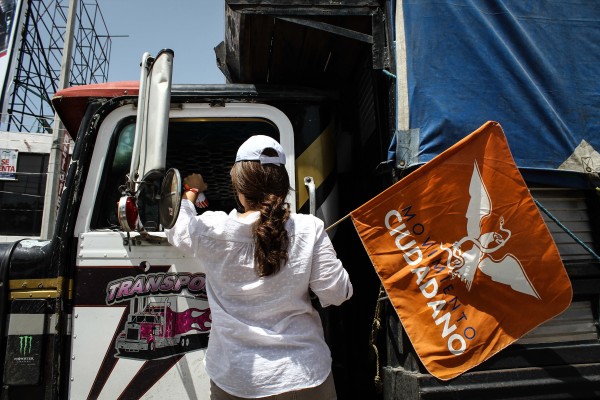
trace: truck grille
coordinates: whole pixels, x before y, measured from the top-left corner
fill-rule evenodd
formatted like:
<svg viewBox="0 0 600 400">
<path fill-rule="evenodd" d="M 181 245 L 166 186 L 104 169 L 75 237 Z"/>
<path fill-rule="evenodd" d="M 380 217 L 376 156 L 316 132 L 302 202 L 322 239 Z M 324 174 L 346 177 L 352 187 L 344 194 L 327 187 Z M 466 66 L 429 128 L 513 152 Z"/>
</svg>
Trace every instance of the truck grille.
<svg viewBox="0 0 600 400">
<path fill-rule="evenodd" d="M 129 340 L 138 340 L 139 338 L 139 329 L 137 328 L 128 328 L 127 331 L 126 338 Z"/>
</svg>

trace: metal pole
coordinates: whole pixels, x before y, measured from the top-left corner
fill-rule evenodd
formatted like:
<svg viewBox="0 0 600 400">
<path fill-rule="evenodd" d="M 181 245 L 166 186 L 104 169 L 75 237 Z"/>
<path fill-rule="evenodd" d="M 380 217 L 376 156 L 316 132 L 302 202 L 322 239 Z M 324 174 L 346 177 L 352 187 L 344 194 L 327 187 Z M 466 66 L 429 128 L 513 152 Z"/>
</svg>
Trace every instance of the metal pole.
<svg viewBox="0 0 600 400">
<path fill-rule="evenodd" d="M 53 139 L 49 157 L 48 171 L 45 191 L 43 215 L 40 239 L 48 239 L 53 235 L 55 227 L 57 212 L 57 205 L 60 194 L 58 191 L 61 169 L 61 160 L 65 138 L 64 127 L 57 114 L 55 114 L 53 129 Z M 78 0 L 69 0 L 67 19 L 60 74 L 57 90 L 63 89 L 67 86 L 70 79 L 71 63 L 73 48 L 75 26 Z"/>
</svg>

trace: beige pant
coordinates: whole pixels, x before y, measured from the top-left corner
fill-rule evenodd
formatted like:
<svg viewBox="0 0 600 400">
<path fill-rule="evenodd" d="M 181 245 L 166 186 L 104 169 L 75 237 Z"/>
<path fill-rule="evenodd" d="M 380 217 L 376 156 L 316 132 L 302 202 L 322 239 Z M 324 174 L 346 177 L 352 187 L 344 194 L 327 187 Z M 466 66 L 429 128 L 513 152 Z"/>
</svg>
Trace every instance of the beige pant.
<svg viewBox="0 0 600 400">
<path fill-rule="evenodd" d="M 261 398 L 261 400 L 336 400 L 337 398 L 332 374 L 330 373 L 328 377 L 321 385 L 311 388 L 299 390 Z M 231 395 L 221 389 L 211 380 L 210 383 L 210 400 L 242 400 L 247 399 L 240 397 Z"/>
</svg>

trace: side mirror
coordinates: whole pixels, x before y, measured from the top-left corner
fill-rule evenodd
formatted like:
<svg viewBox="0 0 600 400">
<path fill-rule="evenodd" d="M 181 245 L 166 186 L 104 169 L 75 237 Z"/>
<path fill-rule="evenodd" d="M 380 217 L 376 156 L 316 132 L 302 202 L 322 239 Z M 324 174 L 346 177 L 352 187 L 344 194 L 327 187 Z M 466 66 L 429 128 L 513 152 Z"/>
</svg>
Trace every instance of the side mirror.
<svg viewBox="0 0 600 400">
<path fill-rule="evenodd" d="M 163 228 L 168 229 L 173 227 L 178 217 L 182 199 L 182 191 L 181 193 L 182 182 L 180 174 L 178 170 L 174 168 L 170 168 L 166 173 L 161 185 L 159 205 L 159 214 L 160 222 Z"/>
</svg>

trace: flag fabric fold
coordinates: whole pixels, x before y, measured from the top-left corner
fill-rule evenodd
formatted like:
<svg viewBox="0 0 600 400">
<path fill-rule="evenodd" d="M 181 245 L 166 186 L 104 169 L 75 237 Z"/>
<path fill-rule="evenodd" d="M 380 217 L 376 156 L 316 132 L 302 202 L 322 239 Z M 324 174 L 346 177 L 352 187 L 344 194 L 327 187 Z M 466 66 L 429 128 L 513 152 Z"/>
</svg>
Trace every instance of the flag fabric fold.
<svg viewBox="0 0 600 400">
<path fill-rule="evenodd" d="M 539 325 L 564 311 L 570 304 L 572 296 L 571 284 L 555 244 L 514 162 L 502 129 L 498 123 L 490 121 L 350 214 L 355 227 L 409 338 L 425 368 L 441 381 L 451 379 L 478 365 Z"/>
</svg>

